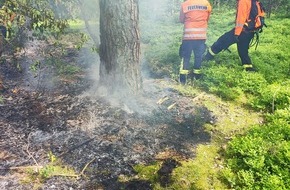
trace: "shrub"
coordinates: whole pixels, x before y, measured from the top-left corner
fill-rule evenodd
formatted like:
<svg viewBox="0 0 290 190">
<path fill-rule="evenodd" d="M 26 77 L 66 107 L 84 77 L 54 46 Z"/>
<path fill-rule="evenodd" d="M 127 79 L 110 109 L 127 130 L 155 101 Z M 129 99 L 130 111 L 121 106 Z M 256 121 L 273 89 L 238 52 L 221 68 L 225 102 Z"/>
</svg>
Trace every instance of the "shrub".
<svg viewBox="0 0 290 190">
<path fill-rule="evenodd" d="M 288 108 L 276 110 L 274 114 L 267 114 L 266 117 L 266 121 L 269 122 L 275 123 L 283 121 L 286 123 L 284 124 L 290 124 L 290 107 L 288 107 Z"/>
<path fill-rule="evenodd" d="M 254 95 L 258 95 L 260 90 L 266 88 L 267 86 L 267 82 L 262 74 L 258 73 L 254 73 L 242 72 L 241 75 L 241 77 L 238 82 L 238 85 L 245 93 L 249 93 Z"/>
<path fill-rule="evenodd" d="M 179 45 L 178 46 L 173 44 L 167 43 L 161 43 L 157 46 L 153 46 L 147 51 L 145 55 L 146 57 L 146 65 L 148 65 L 148 70 L 152 76 L 159 77 L 168 76 L 168 77 L 178 73 L 178 69 L 180 65 L 181 60 L 178 55 L 178 51 Z"/>
<path fill-rule="evenodd" d="M 230 143 L 226 151 L 226 167 L 223 171 L 223 176 L 228 184 L 228 185 L 237 189 L 290 189 L 290 125 L 284 120 L 280 120 L 280 122 L 270 123 L 261 127 L 257 127 L 249 131 L 247 135 L 234 138 Z"/>
<path fill-rule="evenodd" d="M 265 88 L 261 88 L 258 96 L 257 96 L 251 101 L 251 105 L 255 108 L 257 109 L 261 109 L 268 112 L 273 112 L 278 109 L 282 109 L 286 108 L 290 106 L 290 81 L 288 80 L 281 83 L 276 83 L 269 85 Z"/>
<path fill-rule="evenodd" d="M 142 36 L 141 39 L 143 44 L 144 50 L 144 61 L 143 61 L 145 69 L 152 75 L 150 76 L 158 77 L 162 77 L 166 76 L 168 77 L 176 75 L 178 73 L 181 60 L 179 56 L 179 47 L 181 43 L 182 29 L 182 24 L 178 23 L 175 23 L 171 20 L 162 21 L 158 21 L 154 20 L 146 20 L 146 22 L 142 22 L 141 27 Z"/>
<path fill-rule="evenodd" d="M 225 99 L 232 100 L 236 98 L 241 94 L 241 90 L 238 86 L 238 79 L 241 74 L 239 73 L 241 72 L 236 72 L 235 69 L 226 67 L 227 66 L 220 66 L 216 67 L 212 67 L 204 70 L 205 77 L 204 77 L 203 81 L 199 84 L 202 88 L 212 93 L 214 93 Z"/>
</svg>

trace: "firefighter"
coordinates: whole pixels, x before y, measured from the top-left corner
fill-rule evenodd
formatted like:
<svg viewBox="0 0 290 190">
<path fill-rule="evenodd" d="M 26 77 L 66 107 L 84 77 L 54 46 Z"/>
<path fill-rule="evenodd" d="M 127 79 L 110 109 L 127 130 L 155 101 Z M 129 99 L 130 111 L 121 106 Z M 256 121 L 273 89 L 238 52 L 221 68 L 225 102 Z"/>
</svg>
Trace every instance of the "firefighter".
<svg viewBox="0 0 290 190">
<path fill-rule="evenodd" d="M 184 29 L 182 43 L 179 53 L 182 60 L 180 67 L 180 83 L 185 85 L 188 74 L 190 74 L 190 60 L 192 52 L 194 53 L 194 62 L 193 75 L 196 79 L 200 78 L 201 74 L 201 70 L 202 56 L 206 49 L 206 45 L 205 45 L 207 29 L 208 23 L 212 8 L 208 0 L 187 0 L 181 4 L 180 16 L 179 18 L 180 22 L 184 24 Z"/>
<path fill-rule="evenodd" d="M 206 61 L 211 60 L 215 57 L 214 56 L 223 50 L 227 50 L 229 46 L 230 46 L 235 43 L 237 43 L 237 50 L 243 66 L 246 71 L 255 71 L 252 64 L 248 51 L 250 44 L 250 43 L 254 36 L 254 32 L 252 31 L 247 30 L 246 24 L 249 19 L 251 10 L 251 1 L 253 0 L 237 0 L 237 8 L 235 26 L 233 29 L 225 33 L 220 37 L 218 39 L 208 50 L 204 58 L 205 58 Z"/>
</svg>

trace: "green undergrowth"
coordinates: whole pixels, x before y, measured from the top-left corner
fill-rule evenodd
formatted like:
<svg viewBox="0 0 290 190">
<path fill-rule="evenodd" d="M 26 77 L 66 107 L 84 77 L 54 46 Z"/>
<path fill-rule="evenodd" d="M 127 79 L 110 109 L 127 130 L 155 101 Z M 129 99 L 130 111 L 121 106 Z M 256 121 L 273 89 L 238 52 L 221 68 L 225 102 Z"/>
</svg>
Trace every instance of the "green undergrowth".
<svg viewBox="0 0 290 190">
<path fill-rule="evenodd" d="M 77 50 L 84 46 L 88 39 L 87 35 L 80 33 L 76 33 L 76 31 L 71 30 L 71 31 L 63 34 L 57 38 L 52 38 L 48 39 L 48 48 L 44 49 L 39 49 L 42 50 L 38 52 L 38 56 L 30 66 L 29 68 L 32 73 L 36 76 L 43 74 L 43 68 L 49 68 L 53 73 L 53 79 L 60 78 L 66 80 L 70 80 L 75 78 L 82 73 L 82 65 L 77 63 L 74 57 L 79 53 Z M 43 52 L 45 52 L 45 56 L 42 56 Z"/>
<path fill-rule="evenodd" d="M 70 177 L 77 178 L 78 176 L 76 173 L 73 169 L 66 166 L 56 157 L 50 152 L 49 151 L 48 156 L 49 162 L 45 165 L 33 168 L 34 167 L 27 167 L 24 171 L 26 176 L 22 179 L 22 183 L 28 184 L 32 185 L 34 189 L 40 189 L 43 183 L 48 180 L 52 178 L 57 176 L 66 177 Z"/>
<path fill-rule="evenodd" d="M 164 186 L 160 180 L 161 179 L 158 173 L 162 165 L 162 161 L 156 162 L 150 165 L 137 165 L 133 168 L 138 174 L 133 177 L 120 176 L 118 181 L 124 182 L 129 181 L 133 179 L 144 180 L 148 181 L 153 185 L 153 189 L 158 190 L 174 190 L 197 189 L 212 189 L 214 183 L 215 189 L 224 189 L 227 187 L 221 183 L 219 179 L 220 178 L 218 173 L 219 167 L 221 167 L 219 159 L 216 156 L 217 152 L 219 151 L 216 146 L 210 145 L 199 145 L 197 148 L 197 152 L 199 152 L 195 158 L 186 160 L 180 160 L 180 166 L 175 169 L 170 175 L 170 181 L 171 183 Z"/>
<path fill-rule="evenodd" d="M 222 166 L 220 162 L 221 162 L 220 158 L 216 157 L 219 150 L 218 146 L 214 145 L 199 145 L 196 150 L 197 154 L 194 159 L 190 160 L 181 161 L 182 166 L 175 169 L 172 175 L 173 184 L 170 187 L 170 189 L 224 189 L 227 187 L 221 183 L 219 179 L 219 174 L 218 172 Z"/>
<path fill-rule="evenodd" d="M 134 171 L 138 173 L 138 175 L 133 177 L 129 177 L 124 175 L 119 176 L 119 181 L 122 182 L 126 182 L 134 179 L 150 181 L 152 183 L 157 184 L 158 182 L 158 177 L 157 173 L 160 168 L 162 163 L 160 162 L 154 162 L 156 163 L 151 163 L 151 165 L 147 166 L 141 164 L 137 165 L 134 166 Z"/>
<path fill-rule="evenodd" d="M 236 46 L 232 45 L 229 49 L 232 52 L 224 51 L 215 56 L 215 60 L 203 64 L 202 70 L 204 76 L 202 80 L 194 84 L 203 90 L 217 95 L 225 100 L 236 100 L 242 97 L 247 97 L 248 101 L 244 103 L 255 109 L 267 112 L 273 111 L 269 106 L 272 100 L 279 102 L 275 96 L 264 89 L 272 88 L 273 84 L 289 83 L 290 67 L 290 58 L 289 49 L 290 45 L 289 36 L 289 31 L 286 29 L 290 27 L 289 18 L 281 18 L 273 16 L 266 21 L 268 26 L 260 35 L 260 40 L 257 49 L 251 47 L 249 51 L 254 67 L 259 71 L 255 73 L 250 73 L 244 72 L 238 55 Z M 181 24 L 173 22 L 170 23 L 166 22 L 162 27 L 158 27 L 159 30 L 155 30 L 153 24 L 151 33 L 144 32 L 143 37 L 143 43 L 146 44 L 145 56 L 145 60 L 144 64 L 148 65 L 149 71 L 152 76 L 158 77 L 169 76 L 178 81 L 179 66 L 181 61 L 178 55 L 179 46 L 181 42 L 182 30 Z M 234 11 L 226 11 L 222 9 L 213 11 L 209 25 L 207 44 L 209 46 L 221 35 L 233 27 Z M 280 91 L 283 92 L 287 91 L 290 86 L 281 84 Z M 283 103 L 290 105 L 284 99 Z M 221 17 L 224 19 L 219 19 Z"/>
<path fill-rule="evenodd" d="M 217 189 L 221 190 L 228 189 L 285 189 L 289 188 L 289 158 L 290 142 L 289 144 L 290 128 L 290 108 L 278 109 L 273 113 L 256 112 L 243 106 L 245 100 L 235 101 L 225 101 L 221 98 L 211 94 L 206 93 L 192 86 L 186 86 L 167 84 L 163 84 L 178 90 L 183 95 L 193 99 L 198 99 L 198 104 L 207 107 L 217 119 L 214 124 L 206 124 L 202 127 L 211 134 L 211 142 L 208 144 L 201 144 L 191 151 L 195 152 L 195 157 L 184 159 L 175 158 L 180 164 L 170 175 L 170 183 L 165 187 L 161 185 L 160 179 L 158 172 L 163 162 L 159 161 L 148 165 L 138 165 L 134 167 L 137 175 L 131 178 L 122 176 L 119 180 L 123 181 L 135 179 L 150 181 L 154 190 L 171 190 L 198 189 L 202 190 L 213 189 Z"/>
<path fill-rule="evenodd" d="M 162 187 L 159 183 L 157 173 L 160 163 L 147 166 L 141 165 L 137 171 L 137 176 L 150 181 L 155 189 L 199 189 L 203 190 L 212 189 L 290 189 L 290 167 L 290 145 L 289 141 L 290 121 L 290 56 L 289 51 L 290 45 L 289 36 L 290 18 L 273 17 L 267 18 L 266 22 L 268 26 L 260 35 L 260 40 L 257 49 L 251 47 L 249 51 L 253 64 L 257 72 L 250 73 L 243 70 L 235 45 L 231 46 L 228 51 L 224 51 L 217 55 L 214 60 L 202 64 L 203 78 L 198 81 L 189 81 L 185 86 L 173 85 L 181 94 L 193 99 L 210 110 L 217 119 L 214 124 L 206 124 L 202 127 L 210 133 L 212 138 L 210 143 L 206 145 L 200 145 L 195 149 L 196 157 L 186 160 L 180 160 L 181 165 L 174 169 L 171 175 L 172 183 L 166 187 Z M 154 33 L 147 34 L 146 47 L 145 59 L 153 77 L 168 76 L 177 81 L 179 69 L 180 59 L 177 52 L 181 41 L 182 30 L 177 23 L 166 24 L 164 29 Z M 235 11 L 222 9 L 214 10 L 209 25 L 208 38 L 206 44 L 211 45 L 221 35 L 233 27 L 234 23 Z M 170 35 L 165 34 L 169 31 Z"/>
<path fill-rule="evenodd" d="M 72 62 L 69 64 L 68 64 L 61 59 L 57 58 L 50 58 L 52 59 L 48 59 L 46 64 L 54 66 L 56 70 L 56 74 L 62 77 L 69 78 L 75 77 L 73 76 L 81 71 L 81 69 L 76 63 Z"/>
<path fill-rule="evenodd" d="M 159 161 L 148 165 L 138 165 L 134 167 L 137 175 L 131 178 L 122 176 L 119 180 L 123 181 L 135 179 L 146 180 L 152 182 L 153 189 L 162 190 L 172 190 L 199 189 L 203 190 L 212 189 L 226 189 L 230 186 L 224 181 L 224 177 L 222 172 L 225 167 L 225 164 L 223 155 L 229 141 L 236 135 L 241 135 L 250 130 L 253 126 L 258 124 L 263 121 L 261 114 L 244 108 L 242 104 L 238 102 L 228 102 L 215 95 L 209 94 L 193 86 L 189 85 L 184 86 L 167 82 L 164 82 L 163 86 L 169 87 L 178 90 L 180 94 L 196 101 L 193 102 L 189 102 L 189 104 L 197 104 L 200 106 L 204 106 L 217 118 L 214 124 L 207 123 L 202 126 L 204 130 L 211 134 L 211 142 L 208 144 L 201 144 L 191 150 L 196 156 L 188 159 L 173 158 L 180 162 L 179 166 L 175 168 L 170 176 L 171 182 L 166 187 L 162 186 L 159 179 L 158 172 L 163 162 Z M 191 127 L 195 127 L 193 123 Z"/>
<path fill-rule="evenodd" d="M 288 118 L 288 122 L 280 118 L 274 122 L 267 123 L 266 125 L 261 126 L 257 126 L 249 131 L 246 136 L 236 136 L 231 142 L 230 141 L 225 153 L 226 163 L 226 167 L 222 170 L 224 179 L 230 187 L 237 189 L 289 189 L 290 185 L 290 168 L 289 164 L 290 160 L 290 133 L 289 116 Z M 277 117 L 275 114 L 270 117 Z"/>
</svg>

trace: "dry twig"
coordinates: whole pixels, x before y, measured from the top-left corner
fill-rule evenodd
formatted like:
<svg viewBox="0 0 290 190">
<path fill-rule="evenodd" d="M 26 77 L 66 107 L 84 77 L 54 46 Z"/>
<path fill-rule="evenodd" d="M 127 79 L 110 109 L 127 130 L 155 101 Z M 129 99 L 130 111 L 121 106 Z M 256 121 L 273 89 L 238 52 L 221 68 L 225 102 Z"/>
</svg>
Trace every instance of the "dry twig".
<svg viewBox="0 0 290 190">
<path fill-rule="evenodd" d="M 79 175 L 81 176 L 85 176 L 84 173 L 84 172 L 88 166 L 96 160 L 96 158 L 94 158 L 88 162 L 84 167 Z"/>
</svg>

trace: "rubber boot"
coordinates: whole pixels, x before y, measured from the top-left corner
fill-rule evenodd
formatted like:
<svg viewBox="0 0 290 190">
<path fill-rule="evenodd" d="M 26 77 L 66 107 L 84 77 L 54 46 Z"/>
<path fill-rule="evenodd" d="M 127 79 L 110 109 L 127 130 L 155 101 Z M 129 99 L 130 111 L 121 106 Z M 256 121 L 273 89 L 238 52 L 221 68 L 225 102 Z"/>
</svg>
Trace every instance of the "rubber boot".
<svg viewBox="0 0 290 190">
<path fill-rule="evenodd" d="M 254 68 L 246 68 L 245 71 L 250 72 L 255 72 L 258 71 Z"/>
<path fill-rule="evenodd" d="M 209 61 L 214 59 L 214 55 L 212 51 L 210 50 L 212 49 L 208 49 L 206 54 L 203 58 L 204 61 Z M 211 54 L 211 52 L 212 52 L 212 53 Z"/>
<path fill-rule="evenodd" d="M 198 80 L 203 76 L 200 74 L 193 73 L 193 77 L 194 76 L 193 78 L 196 80 Z"/>
<path fill-rule="evenodd" d="M 256 72 L 256 70 L 257 69 L 253 68 L 252 64 L 243 64 L 244 70 L 248 72 Z"/>
</svg>

